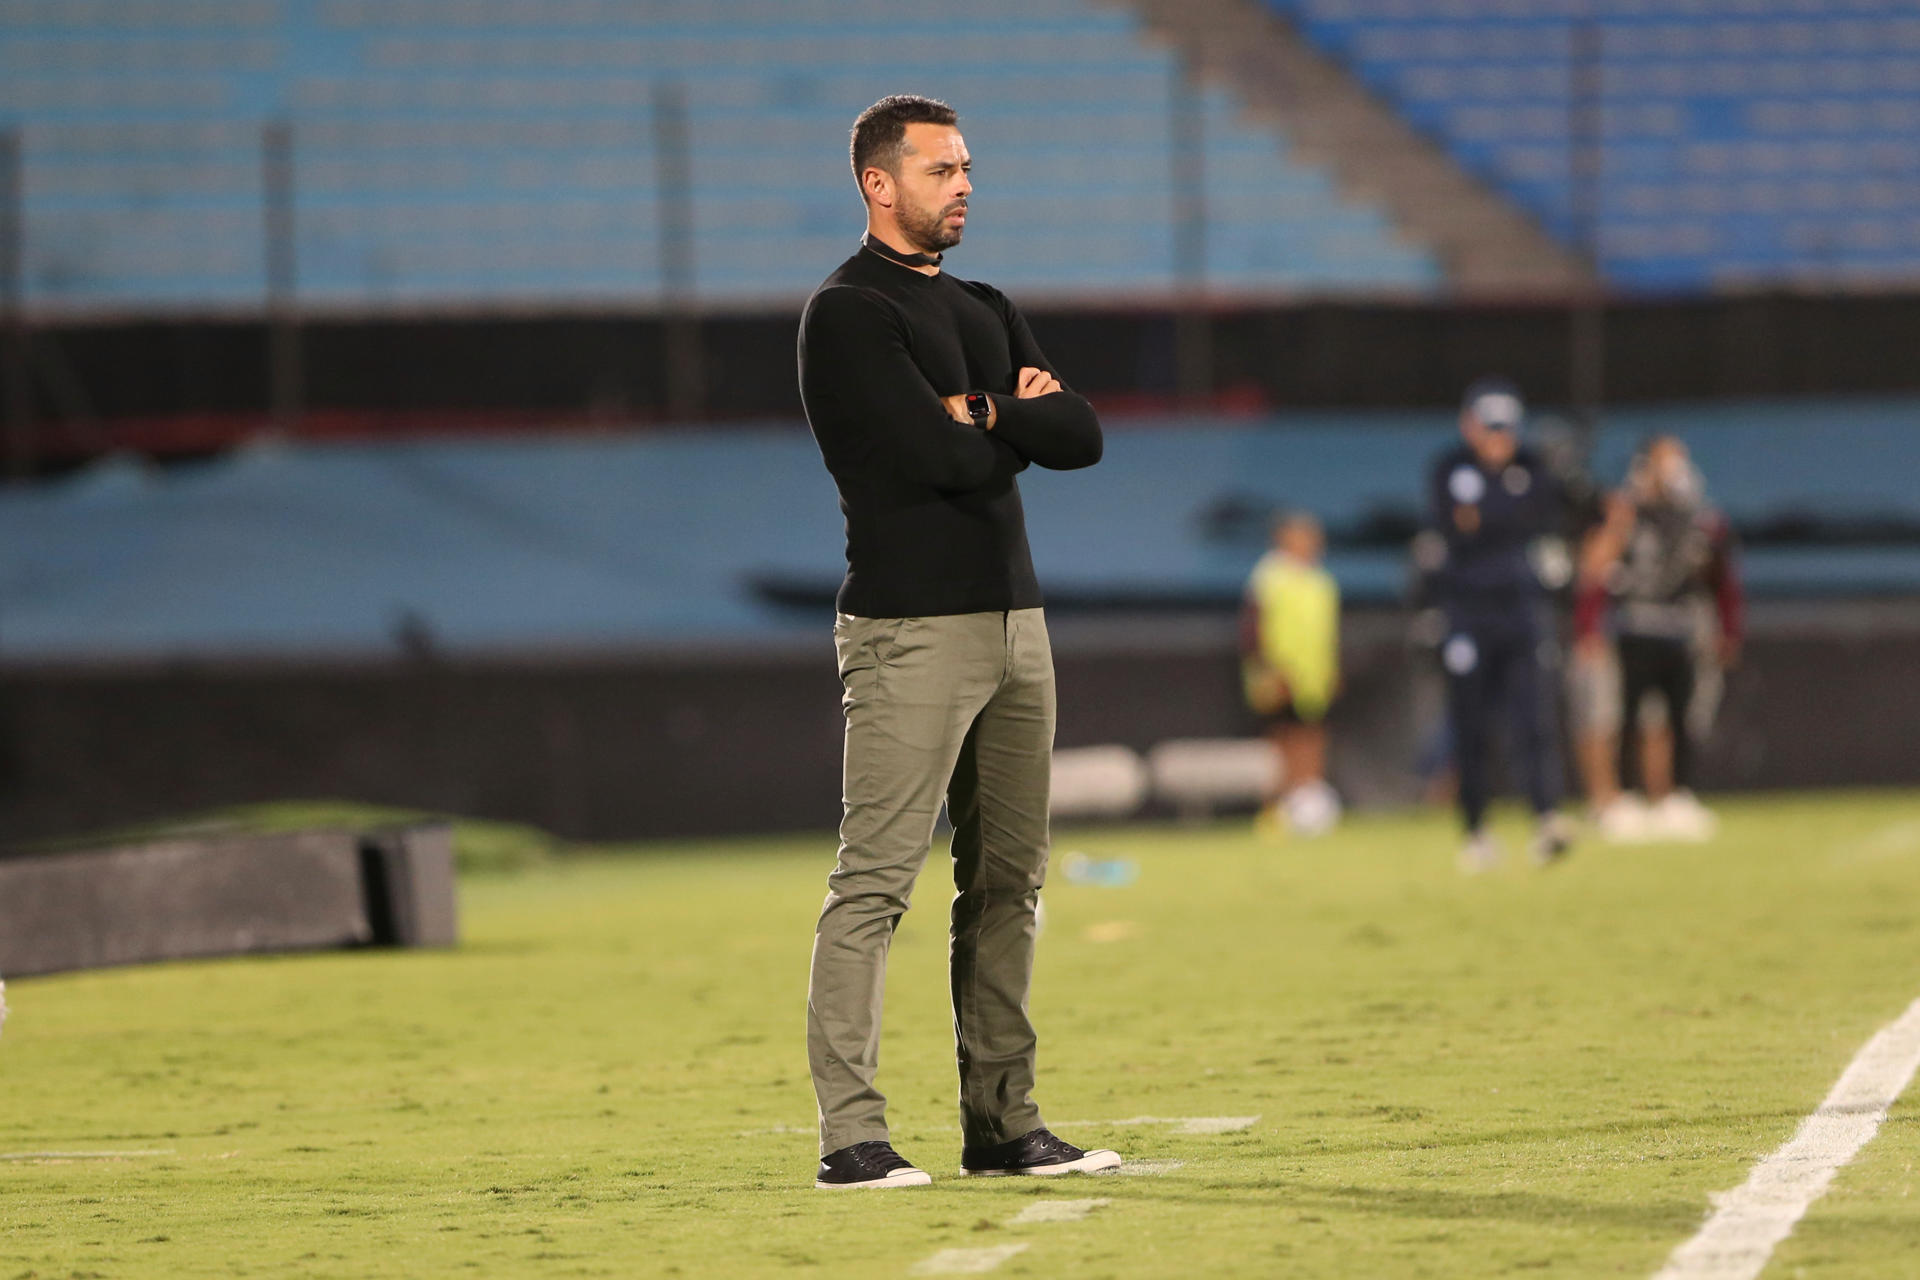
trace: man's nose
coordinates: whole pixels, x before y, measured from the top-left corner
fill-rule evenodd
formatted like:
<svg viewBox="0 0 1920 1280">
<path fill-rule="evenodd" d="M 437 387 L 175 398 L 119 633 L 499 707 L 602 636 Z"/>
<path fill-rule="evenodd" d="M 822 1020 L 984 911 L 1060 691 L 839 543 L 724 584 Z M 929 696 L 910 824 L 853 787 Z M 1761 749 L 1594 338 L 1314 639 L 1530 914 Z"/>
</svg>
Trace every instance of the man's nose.
<svg viewBox="0 0 1920 1280">
<path fill-rule="evenodd" d="M 970 194 L 972 187 L 970 176 L 963 171 L 960 176 L 957 188 L 957 193 L 961 196 L 966 196 Z"/>
</svg>

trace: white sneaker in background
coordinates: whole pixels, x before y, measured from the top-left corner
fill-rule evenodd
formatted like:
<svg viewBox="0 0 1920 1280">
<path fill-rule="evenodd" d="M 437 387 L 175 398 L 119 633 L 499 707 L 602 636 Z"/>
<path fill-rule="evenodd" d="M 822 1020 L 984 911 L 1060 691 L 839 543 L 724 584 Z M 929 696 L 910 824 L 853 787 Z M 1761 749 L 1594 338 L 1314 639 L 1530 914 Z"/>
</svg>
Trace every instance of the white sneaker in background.
<svg viewBox="0 0 1920 1280">
<path fill-rule="evenodd" d="M 1501 852 L 1496 842 L 1484 831 L 1471 833 L 1459 852 L 1458 863 L 1460 871 L 1464 874 L 1472 875 L 1493 871 L 1499 867 L 1501 860 Z"/>
<path fill-rule="evenodd" d="M 1599 810 L 1595 817 L 1595 824 L 1603 840 L 1617 844 L 1644 842 L 1651 837 L 1650 821 L 1651 816 L 1648 807 L 1636 793 L 1621 793 Z"/>
<path fill-rule="evenodd" d="M 1287 824 L 1294 833 L 1307 837 L 1325 835 L 1340 821 L 1342 806 L 1338 795 L 1330 785 L 1322 780 L 1301 783 L 1292 789 L 1283 802 Z"/>
<path fill-rule="evenodd" d="M 1561 861 L 1570 852 L 1573 841 L 1573 826 L 1563 814 L 1555 812 L 1543 815 L 1539 820 L 1531 846 L 1532 859 L 1536 866 L 1546 867 Z"/>
<path fill-rule="evenodd" d="M 1664 797 L 1651 808 L 1649 825 L 1661 838 L 1692 842 L 1704 842 L 1712 839 L 1717 832 L 1718 818 L 1689 790 L 1676 790 Z"/>
</svg>

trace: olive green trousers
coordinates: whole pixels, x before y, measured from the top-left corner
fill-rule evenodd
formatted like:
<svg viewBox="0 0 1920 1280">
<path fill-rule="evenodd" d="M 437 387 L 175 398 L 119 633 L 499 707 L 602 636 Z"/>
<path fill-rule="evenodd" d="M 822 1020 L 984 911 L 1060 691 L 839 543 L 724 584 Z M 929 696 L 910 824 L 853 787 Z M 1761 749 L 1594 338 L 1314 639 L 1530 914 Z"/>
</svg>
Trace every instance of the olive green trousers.
<svg viewBox="0 0 1920 1280">
<path fill-rule="evenodd" d="M 819 1108 L 821 1153 L 888 1136 L 884 1095 L 875 1087 L 886 964 L 892 938 L 929 850 L 943 799 L 953 827 L 952 854 L 956 892 L 950 918 L 950 973 L 964 1145 L 970 1148 L 1008 1141 L 1042 1125 L 1033 1100 L 1036 1039 L 1028 1014 L 1037 904 L 1048 855 L 1050 763 L 1056 708 L 1051 650 L 1041 609 L 901 619 L 837 618 L 835 632 L 846 722 L 842 838 L 814 942 L 808 1004 L 808 1052 Z"/>
</svg>

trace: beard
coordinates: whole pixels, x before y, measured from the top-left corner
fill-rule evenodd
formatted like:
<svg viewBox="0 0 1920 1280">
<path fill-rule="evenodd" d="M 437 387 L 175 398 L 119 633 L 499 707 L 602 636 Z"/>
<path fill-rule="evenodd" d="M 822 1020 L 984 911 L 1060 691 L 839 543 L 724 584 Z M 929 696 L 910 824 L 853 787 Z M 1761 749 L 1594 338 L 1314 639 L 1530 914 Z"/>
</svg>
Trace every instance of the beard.
<svg viewBox="0 0 1920 1280">
<path fill-rule="evenodd" d="M 936 212 L 923 209 L 902 207 L 896 220 L 901 230 L 920 252 L 941 253 L 960 243 L 965 226 L 950 226 L 945 219 L 954 212 L 967 208 L 967 201 L 956 201 Z"/>
</svg>

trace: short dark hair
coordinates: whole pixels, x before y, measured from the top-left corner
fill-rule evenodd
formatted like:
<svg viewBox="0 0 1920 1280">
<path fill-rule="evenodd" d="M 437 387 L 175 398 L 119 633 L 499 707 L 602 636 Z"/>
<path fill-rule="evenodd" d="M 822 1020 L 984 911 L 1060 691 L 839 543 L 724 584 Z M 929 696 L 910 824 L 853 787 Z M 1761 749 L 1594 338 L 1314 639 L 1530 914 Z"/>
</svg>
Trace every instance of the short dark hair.
<svg viewBox="0 0 1920 1280">
<path fill-rule="evenodd" d="M 851 130 L 850 157 L 856 183 L 860 184 L 866 168 L 877 167 L 897 176 L 907 126 L 916 123 L 951 125 L 957 123 L 957 112 L 945 102 L 921 96 L 900 94 L 883 98 L 860 113 Z"/>
</svg>

